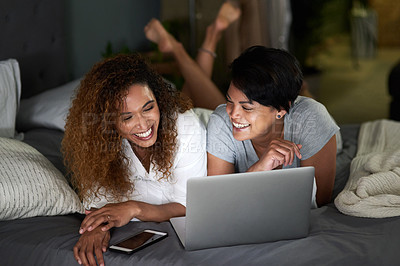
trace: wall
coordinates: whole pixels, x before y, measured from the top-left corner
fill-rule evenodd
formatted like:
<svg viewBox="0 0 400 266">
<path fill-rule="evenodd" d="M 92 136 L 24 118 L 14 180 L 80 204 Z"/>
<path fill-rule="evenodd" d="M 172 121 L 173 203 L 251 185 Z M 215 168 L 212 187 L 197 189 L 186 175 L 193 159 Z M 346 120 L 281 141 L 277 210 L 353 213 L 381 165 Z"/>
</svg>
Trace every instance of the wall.
<svg viewBox="0 0 400 266">
<path fill-rule="evenodd" d="M 64 8 L 63 2 L 50 0 L 14 0 L 12 1 L 0 1 L 0 30 L 1 34 L 0 43 L 0 60 L 12 58 L 16 59 L 19 63 L 20 73 L 22 85 L 22 98 L 28 98 L 47 89 L 57 86 L 63 83 L 67 80 L 65 45 Z"/>
<path fill-rule="evenodd" d="M 138 50 L 150 45 L 143 34 L 143 28 L 152 17 L 159 17 L 160 11 L 160 5 L 159 0 L 148 0 L 144 1 L 130 0 L 71 0 L 66 2 L 66 11 L 67 27 L 66 32 L 67 38 L 68 62 L 70 79 L 74 79 L 82 76 L 90 69 L 93 64 L 102 59 L 102 54 L 106 49 L 106 44 L 110 41 L 115 51 L 119 51 L 122 47 L 126 46 L 132 50 Z"/>
</svg>

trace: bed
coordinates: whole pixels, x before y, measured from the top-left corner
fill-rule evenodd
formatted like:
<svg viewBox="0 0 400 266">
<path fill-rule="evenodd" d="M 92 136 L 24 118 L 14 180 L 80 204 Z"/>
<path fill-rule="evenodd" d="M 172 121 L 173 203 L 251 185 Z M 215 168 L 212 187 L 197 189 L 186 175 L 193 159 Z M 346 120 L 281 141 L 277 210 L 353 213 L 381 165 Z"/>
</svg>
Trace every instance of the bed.
<svg viewBox="0 0 400 266">
<path fill-rule="evenodd" d="M 6 107 L 10 112 L 1 111 L 0 166 L 0 265 L 78 265 L 74 258 L 72 249 L 79 238 L 78 229 L 84 216 L 82 205 L 68 182 L 60 151 L 60 145 L 63 135 L 63 122 L 74 90 L 79 83 L 79 79 L 68 80 L 65 65 L 65 49 L 62 38 L 57 37 L 62 24 L 60 17 L 63 6 L 52 2 L 44 5 L 42 1 L 33 1 L 24 9 L 37 17 L 38 28 L 45 20 L 50 26 L 38 40 L 21 33 L 26 39 L 0 43 L 1 108 Z M 388 147 L 396 147 L 399 137 L 398 122 L 383 120 L 363 124 L 341 125 L 342 146 L 337 156 L 337 170 L 332 203 L 311 211 L 310 235 L 305 238 L 250 245 L 245 245 L 190 251 L 184 251 L 170 223 L 132 222 L 112 232 L 111 244 L 142 229 L 153 229 L 168 232 L 167 238 L 132 255 L 128 255 L 107 251 L 104 255 L 106 265 L 320 265 L 399 265 L 400 229 L 399 199 L 400 189 L 396 176 L 398 163 L 396 149 L 389 153 Z M 376 197 L 357 198 L 353 191 L 364 168 L 354 166 L 355 158 L 358 165 L 363 166 L 365 161 L 371 161 L 371 155 L 376 164 L 368 167 L 375 169 L 385 167 L 376 172 L 388 171 L 394 174 L 385 179 L 384 185 L 374 192 Z M 23 31 L 29 16 L 25 13 L 15 20 L 11 11 L 0 26 L 7 34 L 17 30 Z M 369 187 L 378 188 L 369 179 L 365 179 L 364 193 L 372 193 Z M 8 3 L 10 10 L 19 8 L 18 1 Z M 40 17 L 41 9 L 53 10 L 44 17 Z M 33 56 L 26 51 L 32 46 L 37 48 Z M 39 55 L 45 60 L 36 60 Z M 19 49 L 17 43 L 23 43 Z"/>
</svg>

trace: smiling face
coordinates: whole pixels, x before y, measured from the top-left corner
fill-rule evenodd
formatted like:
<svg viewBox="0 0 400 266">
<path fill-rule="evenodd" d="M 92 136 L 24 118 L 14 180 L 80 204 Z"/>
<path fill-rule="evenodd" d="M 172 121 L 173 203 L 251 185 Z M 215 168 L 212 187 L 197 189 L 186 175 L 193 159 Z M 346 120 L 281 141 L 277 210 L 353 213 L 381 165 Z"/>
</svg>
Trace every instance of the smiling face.
<svg viewBox="0 0 400 266">
<path fill-rule="evenodd" d="M 262 105 L 255 101 L 250 101 L 242 91 L 238 89 L 231 83 L 226 95 L 227 101 L 226 110 L 230 118 L 233 128 L 232 133 L 235 139 L 240 141 L 249 140 L 265 139 L 266 136 L 273 136 L 273 134 L 280 135 L 281 131 L 277 132 L 275 125 L 278 119 L 277 116 L 280 115 L 282 119 L 287 112 L 283 110 L 279 111 L 272 107 L 269 107 Z"/>
<path fill-rule="evenodd" d="M 160 113 L 155 96 L 147 84 L 134 84 L 128 89 L 128 93 L 124 101 L 119 119 L 118 118 L 117 129 L 121 136 L 129 140 L 130 143 L 143 148 L 148 148 L 156 143 L 158 127 L 160 120 Z"/>
</svg>

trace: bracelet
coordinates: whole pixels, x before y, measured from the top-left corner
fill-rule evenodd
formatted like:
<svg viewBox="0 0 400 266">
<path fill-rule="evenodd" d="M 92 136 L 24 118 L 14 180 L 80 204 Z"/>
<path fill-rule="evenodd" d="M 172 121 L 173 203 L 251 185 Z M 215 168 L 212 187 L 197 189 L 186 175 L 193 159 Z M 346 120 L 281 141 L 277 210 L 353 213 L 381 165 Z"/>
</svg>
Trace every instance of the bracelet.
<svg viewBox="0 0 400 266">
<path fill-rule="evenodd" d="M 209 54 L 213 57 L 216 58 L 217 56 L 217 54 L 216 53 L 209 50 L 205 49 L 201 47 L 202 48 L 197 49 L 200 51 L 205 52 Z"/>
</svg>

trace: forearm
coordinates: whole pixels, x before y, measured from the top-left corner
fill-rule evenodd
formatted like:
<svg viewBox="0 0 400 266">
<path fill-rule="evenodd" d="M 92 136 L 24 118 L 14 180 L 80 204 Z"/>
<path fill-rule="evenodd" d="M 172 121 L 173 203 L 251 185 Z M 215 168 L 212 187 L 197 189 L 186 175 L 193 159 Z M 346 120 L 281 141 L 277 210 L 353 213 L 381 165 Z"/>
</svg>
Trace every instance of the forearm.
<svg viewBox="0 0 400 266">
<path fill-rule="evenodd" d="M 316 198 L 317 204 L 319 207 L 324 205 L 330 202 L 331 200 L 334 184 L 335 175 L 336 169 L 334 168 L 333 168 L 325 170 L 322 174 L 319 170 L 321 169 L 316 169 L 316 175 L 317 191 Z"/>
<path fill-rule="evenodd" d="M 273 170 L 268 166 L 264 165 L 262 161 L 259 160 L 250 167 L 248 169 L 246 172 L 251 172 L 266 171 Z"/>
<path fill-rule="evenodd" d="M 186 208 L 182 205 L 178 203 L 170 203 L 159 205 L 155 205 L 143 202 L 131 201 L 132 208 L 134 208 L 137 215 L 131 218 L 136 218 L 142 221 L 149 221 L 160 222 L 167 221 L 173 217 L 184 216 L 186 212 Z"/>
<path fill-rule="evenodd" d="M 315 177 L 317 185 L 317 191 L 316 198 L 318 206 L 322 206 L 330 202 L 334 185 L 336 170 L 336 139 L 334 135 L 323 148 L 316 154 L 310 158 L 301 162 L 301 166 L 313 166 L 315 169 Z"/>
<path fill-rule="evenodd" d="M 317 192 L 316 199 L 318 207 L 320 207 L 330 202 L 331 201 L 333 186 L 326 186 L 318 185 L 318 180 L 317 183 Z"/>
</svg>

